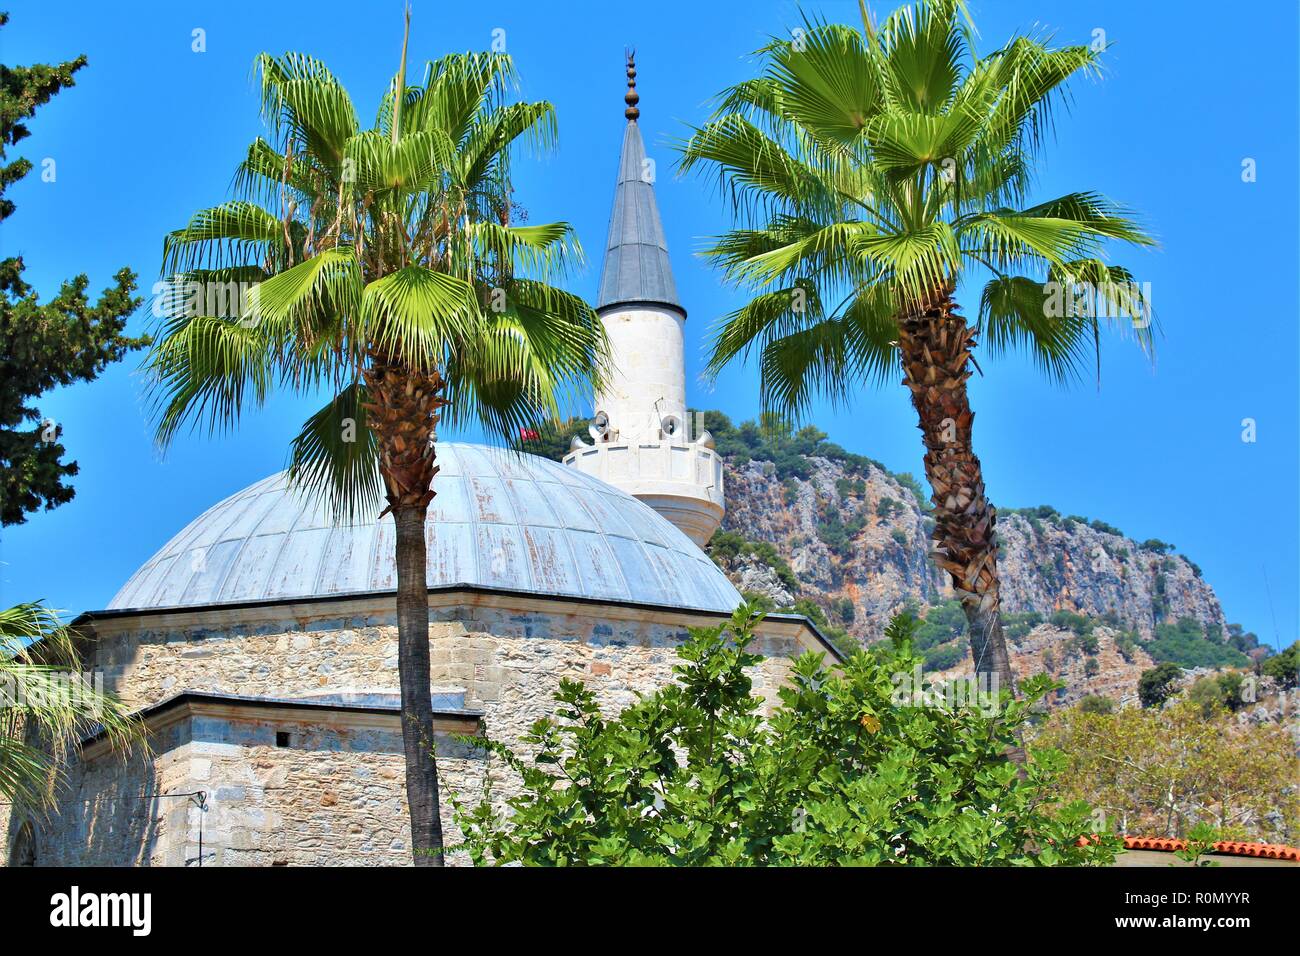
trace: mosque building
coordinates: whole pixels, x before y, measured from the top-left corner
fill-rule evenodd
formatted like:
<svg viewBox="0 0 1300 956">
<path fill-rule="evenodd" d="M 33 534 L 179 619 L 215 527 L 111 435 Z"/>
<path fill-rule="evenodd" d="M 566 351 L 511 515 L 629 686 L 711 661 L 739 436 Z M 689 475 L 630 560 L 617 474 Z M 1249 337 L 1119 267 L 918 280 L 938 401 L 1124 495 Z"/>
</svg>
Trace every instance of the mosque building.
<svg viewBox="0 0 1300 956">
<path fill-rule="evenodd" d="M 393 518 L 338 524 L 317 501 L 301 497 L 277 473 L 238 492 L 195 518 L 130 577 L 106 608 L 77 619 L 87 647 L 87 662 L 149 727 L 150 752 L 123 757 L 92 736 L 72 759 L 57 810 L 34 821 L 0 820 L 0 862 L 47 865 L 243 865 L 410 864 L 398 687 Z M 596 306 L 611 341 L 614 373 L 595 401 L 591 426 L 561 462 L 473 444 L 439 442 L 436 491 L 427 520 L 431 669 L 443 793 L 474 801 L 490 783 L 494 796 L 511 792 L 506 769 L 455 737 L 482 733 L 515 744 L 535 720 L 550 713 L 561 678 L 582 679 L 611 714 L 668 682 L 687 628 L 725 621 L 741 596 L 701 549 L 724 517 L 723 467 L 710 438 L 687 421 L 684 357 L 685 310 L 678 297 L 639 122 L 634 67 L 630 61 L 626 122 Z M 770 696 L 805 649 L 835 653 L 803 617 L 772 614 L 760 629 L 756 690 Z M 444 824 L 451 845 L 456 836 L 444 795 Z"/>
</svg>

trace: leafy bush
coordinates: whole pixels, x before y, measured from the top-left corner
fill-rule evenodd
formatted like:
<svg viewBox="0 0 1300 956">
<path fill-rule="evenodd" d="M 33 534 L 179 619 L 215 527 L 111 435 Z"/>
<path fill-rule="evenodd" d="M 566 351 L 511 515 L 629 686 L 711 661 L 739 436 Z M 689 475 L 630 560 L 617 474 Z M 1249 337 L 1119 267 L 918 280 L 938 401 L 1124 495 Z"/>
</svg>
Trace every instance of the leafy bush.
<svg viewBox="0 0 1300 956">
<path fill-rule="evenodd" d="M 838 511 L 829 507 L 823 513 L 822 519 L 817 523 L 817 532 L 819 537 L 833 553 L 841 557 L 848 557 L 852 550 L 852 539 L 865 528 L 866 518 L 862 515 L 855 515 L 847 522 L 843 521 Z"/>
<path fill-rule="evenodd" d="M 915 648 L 923 651 L 929 648 L 964 636 L 967 628 L 967 621 L 959 600 L 949 600 L 925 609 L 924 619 L 918 624 L 915 637 Z"/>
<path fill-rule="evenodd" d="M 848 498 L 854 496 L 862 496 L 866 490 L 866 482 L 861 478 L 852 479 L 846 478 L 840 478 L 836 480 L 836 486 L 837 492 L 841 498 Z"/>
<path fill-rule="evenodd" d="M 1138 692 L 1140 702 L 1144 708 L 1158 707 L 1177 691 L 1175 685 L 1182 674 L 1182 668 L 1174 663 L 1164 663 L 1143 672 L 1139 677 Z"/>
<path fill-rule="evenodd" d="M 1019 515 L 1031 520 L 1039 520 L 1060 521 L 1060 514 L 1056 509 L 1048 505 L 1042 505 L 1037 507 L 1017 508 L 998 508 L 999 513 L 1003 515 Z"/>
<path fill-rule="evenodd" d="M 932 647 L 923 652 L 924 657 L 923 672 L 929 672 L 948 669 L 955 666 L 966 658 L 969 647 L 967 642 L 963 640 L 949 642 Z"/>
<path fill-rule="evenodd" d="M 876 508 L 876 512 L 877 517 L 887 520 L 897 513 L 901 513 L 904 509 L 900 503 L 891 497 L 882 497 L 878 503 Z"/>
<path fill-rule="evenodd" d="M 1021 641 L 1038 625 L 1042 623 L 1042 614 L 1032 612 L 1003 613 L 1001 617 L 1004 633 L 1008 640 L 1017 643 Z"/>
<path fill-rule="evenodd" d="M 1097 714 L 1108 714 L 1113 712 L 1115 708 L 1115 703 L 1111 698 L 1100 695 L 1088 695 L 1079 700 L 1078 707 L 1082 713 Z"/>
<path fill-rule="evenodd" d="M 1070 630 L 1081 636 L 1091 632 L 1093 622 L 1085 616 L 1065 610 L 1061 610 L 1052 614 L 1049 621 L 1053 626 L 1065 630 Z"/>
<path fill-rule="evenodd" d="M 1163 555 L 1166 555 L 1175 550 L 1175 545 L 1156 539 L 1148 539 L 1139 545 L 1139 549 Z"/>
<path fill-rule="evenodd" d="M 911 492 L 921 510 L 925 513 L 934 509 L 929 495 L 919 481 L 909 472 L 891 474 L 897 483 Z"/>
<path fill-rule="evenodd" d="M 854 620 L 856 616 L 856 608 L 851 598 L 844 597 L 832 601 L 831 609 L 839 618 L 845 624 L 851 624 Z"/>
<path fill-rule="evenodd" d="M 1019 702 L 1006 695 L 992 714 L 973 706 L 940 707 L 899 688 L 920 662 L 911 649 L 916 623 L 904 615 L 890 622 L 887 644 L 858 652 L 833 670 L 811 652 L 797 659 L 778 705 L 765 722 L 748 673 L 762 658 L 749 652 L 756 620 L 743 606 L 726 626 L 694 629 L 679 653 L 675 682 L 636 702 L 615 719 L 601 714 L 593 692 L 574 680 L 561 681 L 555 717 L 537 721 L 523 741 L 534 753 L 530 760 L 495 742 L 485 745 L 522 780 L 522 793 L 507 800 L 508 813 L 493 805 L 490 791 L 475 805 L 452 801 L 466 851 L 476 864 L 585 865 L 1045 865 L 1104 864 L 1113 860 L 1118 841 L 1108 836 L 1098 844 L 1078 846 L 1079 838 L 1093 831 L 1089 808 L 1081 801 L 1063 805 L 1043 800 L 1065 758 L 1051 749 L 1032 750 L 1021 772 L 1007 757 L 1034 704 L 1051 686 L 1043 680 L 1024 681 Z"/>
<path fill-rule="evenodd" d="M 1224 711 L 1236 711 L 1243 706 L 1244 677 L 1239 671 L 1229 671 L 1218 675 L 1207 675 L 1196 680 L 1187 692 L 1187 698 L 1201 709 L 1203 716 L 1209 719 Z"/>
<path fill-rule="evenodd" d="M 1236 649 L 1244 653 L 1248 653 L 1259 646 L 1259 638 L 1252 632 L 1245 632 L 1241 624 L 1229 623 L 1227 627 L 1227 643 Z"/>
<path fill-rule="evenodd" d="M 782 483 L 783 486 L 782 499 L 786 506 L 792 506 L 797 502 L 799 490 L 797 483 L 791 478 L 787 478 Z"/>
<path fill-rule="evenodd" d="M 812 472 L 805 458 L 820 457 L 841 463 L 850 472 L 864 476 L 872 467 L 887 472 L 881 464 L 870 458 L 848 452 L 839 445 L 827 441 L 828 436 L 811 425 L 796 431 L 777 417 L 768 415 L 757 421 L 746 421 L 737 426 L 723 412 L 712 410 L 702 413 L 703 426 L 712 434 L 718 454 L 735 459 L 735 464 L 742 465 L 751 460 L 769 461 L 775 464 L 778 477 L 807 479 Z"/>
</svg>

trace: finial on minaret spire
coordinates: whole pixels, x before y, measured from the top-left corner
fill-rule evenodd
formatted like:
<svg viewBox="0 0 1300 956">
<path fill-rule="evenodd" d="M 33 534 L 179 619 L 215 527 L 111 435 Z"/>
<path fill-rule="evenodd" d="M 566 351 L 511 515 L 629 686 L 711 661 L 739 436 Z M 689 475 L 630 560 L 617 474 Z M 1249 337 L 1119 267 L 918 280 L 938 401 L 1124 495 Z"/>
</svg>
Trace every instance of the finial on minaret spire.
<svg viewBox="0 0 1300 956">
<path fill-rule="evenodd" d="M 630 121 L 636 121 L 640 115 L 637 106 L 639 99 L 639 95 L 636 91 L 635 48 L 627 51 L 627 83 L 628 89 L 624 98 L 627 105 L 624 116 Z"/>
</svg>

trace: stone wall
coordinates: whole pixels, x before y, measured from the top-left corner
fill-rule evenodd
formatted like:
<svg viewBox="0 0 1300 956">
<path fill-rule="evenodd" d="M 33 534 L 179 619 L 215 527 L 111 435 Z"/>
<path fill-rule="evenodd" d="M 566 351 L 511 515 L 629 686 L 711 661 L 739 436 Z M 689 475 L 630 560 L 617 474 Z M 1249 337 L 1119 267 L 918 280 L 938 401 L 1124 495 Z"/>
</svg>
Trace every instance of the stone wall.
<svg viewBox="0 0 1300 956">
<path fill-rule="evenodd" d="M 447 605 L 431 608 L 431 681 L 449 696 L 464 694 L 464 706 L 484 711 L 487 731 L 499 739 L 515 742 L 535 719 L 548 713 L 561 678 L 585 680 L 611 713 L 668 682 L 687 625 L 717 623 L 718 617 L 675 612 L 576 605 L 538 600 L 512 607 L 502 602 Z M 234 612 L 179 614 L 100 626 L 91 667 L 104 670 L 106 684 L 134 709 L 151 705 L 185 690 L 286 698 L 346 693 L 393 694 L 398 692 L 396 623 L 391 612 L 355 606 L 343 614 L 316 607 L 315 613 L 255 619 Z M 756 691 L 770 697 L 784 679 L 791 658 L 815 643 L 805 627 L 790 623 L 766 627 L 756 646 L 767 658 L 754 676 Z"/>
<path fill-rule="evenodd" d="M 93 746 L 70 772 L 60 808 L 36 823 L 38 865 L 128 866 L 133 865 L 398 865 L 410 862 L 401 735 L 397 713 L 365 717 L 332 713 L 317 721 L 300 719 L 271 707 L 210 703 L 180 706 L 151 737 L 152 759 L 138 756 L 126 763 L 101 745 Z M 481 756 L 443 735 L 439 740 L 440 769 L 447 789 L 474 800 L 481 796 L 486 765 Z M 190 796 L 202 791 L 203 804 Z"/>
<path fill-rule="evenodd" d="M 182 799 L 148 802 L 143 793 L 206 790 L 204 864 L 403 863 L 408 851 L 400 725 L 351 727 L 280 714 L 251 720 L 243 707 L 217 716 L 191 716 L 165 731 L 154 746 L 155 760 L 125 764 L 114 754 L 90 755 L 74 772 L 59 814 L 40 826 L 40 862 L 191 864 L 197 861 L 198 809 Z M 188 691 L 283 699 L 342 694 L 391 695 L 398 692 L 396 628 L 391 611 L 361 602 L 221 610 L 106 619 L 96 624 L 91 664 L 134 710 Z M 482 711 L 485 733 L 516 746 L 533 721 L 552 712 L 554 694 L 564 677 L 586 681 L 609 714 L 669 682 L 686 625 L 716 623 L 718 616 L 537 600 L 475 599 L 464 603 L 445 601 L 431 609 L 431 679 L 442 700 L 462 700 L 466 709 Z M 515 791 L 499 763 L 451 750 L 442 758 L 444 826 L 454 841 L 448 797 L 477 800 L 489 773 L 497 800 Z M 768 657 L 754 673 L 756 691 L 770 698 L 788 673 L 791 658 L 816 641 L 803 624 L 775 621 L 764 630 L 757 649 Z M 277 749 L 274 731 L 293 722 L 294 746 Z"/>
<path fill-rule="evenodd" d="M 57 809 L 32 820 L 37 866 L 111 865 L 180 865 L 184 860 L 188 816 L 186 799 L 157 798 L 155 794 L 191 791 L 189 727 L 174 722 L 150 735 L 150 755 L 139 751 L 128 756 L 102 751 L 68 767 Z M 18 820 L 7 820 L 0 836 L 0 860 L 8 862 L 8 848 L 18 832 Z"/>
</svg>

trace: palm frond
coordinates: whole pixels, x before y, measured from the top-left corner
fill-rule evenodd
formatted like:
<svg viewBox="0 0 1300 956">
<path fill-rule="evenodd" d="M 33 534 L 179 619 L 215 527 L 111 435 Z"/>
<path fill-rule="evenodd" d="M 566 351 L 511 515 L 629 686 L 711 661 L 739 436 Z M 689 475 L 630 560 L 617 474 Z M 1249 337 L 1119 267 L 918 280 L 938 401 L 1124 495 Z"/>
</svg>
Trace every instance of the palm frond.
<svg viewBox="0 0 1300 956">
<path fill-rule="evenodd" d="M 414 128 L 440 130 L 459 146 L 463 145 L 476 120 L 493 113 L 503 104 L 506 95 L 517 83 L 517 75 L 511 58 L 504 53 L 482 53 L 451 54 L 427 64 L 425 83 Z"/>
<path fill-rule="evenodd" d="M 273 130 L 284 138 L 287 152 L 305 151 L 336 172 L 341 166 L 347 141 L 359 130 L 354 107 L 345 88 L 320 60 L 300 53 L 288 53 L 276 59 L 265 53 L 255 58 L 254 67 L 259 76 L 264 116 Z"/>
<path fill-rule="evenodd" d="M 1059 315 L 1051 315 L 1050 294 L 1044 283 L 1020 276 L 1006 276 L 993 279 L 983 288 L 976 326 L 983 347 L 996 357 L 1018 349 L 1026 352 L 1043 374 L 1052 381 L 1063 384 L 1080 379 L 1093 345 L 1091 326 L 1086 318 L 1067 309 Z"/>
<path fill-rule="evenodd" d="M 276 331 L 288 336 L 294 329 L 309 348 L 323 339 L 337 340 L 357 319 L 362 296 L 361 271 L 353 249 L 345 246 L 326 250 L 260 283 L 253 291 L 253 315 L 260 335 L 266 336 Z"/>
<path fill-rule="evenodd" d="M 165 448 L 187 422 L 193 427 L 202 423 L 215 433 L 232 429 L 245 408 L 264 404 L 275 376 L 274 357 L 264 334 L 256 327 L 234 320 L 198 315 L 183 315 L 168 322 L 142 367 L 147 379 L 147 396 L 157 419 L 156 440 Z"/>
<path fill-rule="evenodd" d="M 0 610 L 0 690 L 4 696 L 0 710 L 0 798 L 12 803 L 19 819 L 34 811 L 52 806 L 63 777 L 61 770 L 64 754 L 86 734 L 95 730 L 105 735 L 111 747 L 121 753 L 138 746 L 147 749 L 143 724 L 128 715 L 120 701 L 80 672 L 80 658 L 73 633 L 62 625 L 57 613 L 37 601 Z"/>
<path fill-rule="evenodd" d="M 305 422 L 300 432 L 293 440 L 290 454 L 289 483 L 304 490 L 309 496 L 323 499 L 336 519 L 349 523 L 374 518 L 380 510 L 384 489 L 378 466 L 377 438 L 367 425 L 365 405 L 370 401 L 364 383 L 351 383 Z"/>
<path fill-rule="evenodd" d="M 964 64 L 970 56 L 971 39 L 965 7 L 961 0 L 926 0 L 898 9 L 879 26 L 877 36 L 884 51 L 886 65 L 883 95 L 891 108 L 933 114 L 941 112 L 953 100 L 963 74 Z"/>
<path fill-rule="evenodd" d="M 442 366 L 448 351 L 473 337 L 480 315 L 474 287 L 464 279 L 421 266 L 407 266 L 370 283 L 365 288 L 361 307 L 362 325 L 358 335 L 378 353 L 398 359 L 415 369 L 432 370 Z"/>
<path fill-rule="evenodd" d="M 831 150 L 859 141 L 867 122 L 880 110 L 884 66 L 876 48 L 866 43 L 859 32 L 851 28 L 804 18 L 804 25 L 795 39 L 774 44 L 770 49 L 770 62 L 766 74 L 779 94 L 774 100 L 784 118 L 797 117 L 799 126 L 824 148 Z"/>
<path fill-rule="evenodd" d="M 484 178 L 494 164 L 505 161 L 513 147 L 520 145 L 540 153 L 554 148 L 557 138 L 557 126 L 554 108 L 549 102 L 528 102 L 511 104 L 493 111 L 485 121 L 475 124 L 468 132 L 462 148 L 458 181 L 464 188 L 472 188 Z"/>
<path fill-rule="evenodd" d="M 738 113 L 721 118 L 695 130 L 681 146 L 680 170 L 685 174 L 701 166 L 713 167 L 720 188 L 736 211 L 758 207 L 769 209 L 773 201 L 791 210 L 804 211 L 811 215 L 826 214 L 835 210 L 842 202 L 814 170 L 791 155 L 784 146 Z"/>
<path fill-rule="evenodd" d="M 469 223 L 466 229 L 467 237 L 475 248 L 476 259 L 493 263 L 500 272 L 512 274 L 517 270 L 521 275 L 553 280 L 567 274 L 572 267 L 581 267 L 583 260 L 582 251 L 572 226 L 563 222 L 541 224 L 506 226 L 490 221 Z"/>
<path fill-rule="evenodd" d="M 195 213 L 186 227 L 170 232 L 164 241 L 162 272 L 172 273 L 207 267 L 244 266 L 266 257 L 270 248 L 284 242 L 284 227 L 280 219 L 251 202 L 233 201 Z"/>
<path fill-rule="evenodd" d="M 446 378 L 449 384 L 444 419 L 452 428 L 475 422 L 492 434 L 511 439 L 520 427 L 528 428 L 555 417 L 561 407 L 603 387 L 610 370 L 609 346 L 602 323 L 587 303 L 576 296 L 542 282 L 517 278 L 506 284 L 504 309 L 486 313 L 470 339 L 450 353 Z"/>
</svg>

